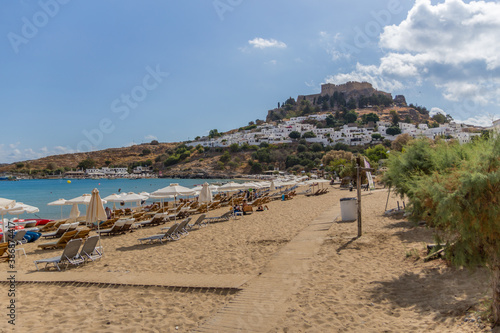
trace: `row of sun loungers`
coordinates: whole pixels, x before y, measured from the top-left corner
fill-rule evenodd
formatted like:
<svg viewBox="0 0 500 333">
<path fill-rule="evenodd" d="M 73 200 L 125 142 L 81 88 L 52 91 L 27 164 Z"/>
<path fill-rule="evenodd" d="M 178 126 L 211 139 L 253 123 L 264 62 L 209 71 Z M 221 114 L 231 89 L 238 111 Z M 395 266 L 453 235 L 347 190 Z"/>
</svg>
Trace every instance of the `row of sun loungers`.
<svg viewBox="0 0 500 333">
<path fill-rule="evenodd" d="M 165 241 L 174 241 L 178 240 L 183 236 L 188 235 L 190 231 L 196 228 L 198 229 L 212 223 L 220 222 L 229 220 L 233 212 L 229 211 L 222 215 L 217 217 L 206 218 L 206 214 L 201 214 L 193 224 L 190 224 L 191 216 L 178 223 L 166 228 L 161 228 L 166 232 L 147 237 L 138 239 L 141 244 L 144 242 L 147 243 L 152 243 L 157 242 L 162 243 Z"/>
<path fill-rule="evenodd" d="M 60 271 L 59 265 L 65 265 L 66 268 L 69 265 L 77 265 L 82 264 L 89 261 L 93 261 L 98 259 L 102 257 L 102 254 L 98 251 L 97 244 L 100 236 L 92 236 L 87 239 L 84 244 L 82 238 L 74 239 L 70 240 L 64 249 L 63 253 L 59 256 L 54 257 L 46 259 L 42 259 L 34 261 L 37 270 L 39 271 L 38 264 L 45 263 L 45 269 L 50 263 Z M 83 242 L 83 247 L 82 247 L 80 251 L 80 248 Z"/>
</svg>

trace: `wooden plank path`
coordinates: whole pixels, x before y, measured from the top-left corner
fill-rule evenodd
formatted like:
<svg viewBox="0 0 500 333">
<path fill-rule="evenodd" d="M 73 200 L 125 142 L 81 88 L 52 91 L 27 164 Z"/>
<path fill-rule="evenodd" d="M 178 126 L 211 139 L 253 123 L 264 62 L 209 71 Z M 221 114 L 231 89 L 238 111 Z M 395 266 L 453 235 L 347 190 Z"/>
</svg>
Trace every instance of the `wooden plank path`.
<svg viewBox="0 0 500 333">
<path fill-rule="evenodd" d="M 286 300 L 299 289 L 313 260 L 325 238 L 330 228 L 340 213 L 340 207 L 336 205 L 326 211 L 304 229 L 286 245 L 276 253 L 260 275 L 250 280 L 243 290 L 239 292 L 234 298 L 214 315 L 192 331 L 205 333 L 228 332 L 267 332 L 275 327 L 276 323 L 284 316 L 288 308 Z"/>
<path fill-rule="evenodd" d="M 211 274 L 191 274 L 159 273 L 145 272 L 129 274 L 126 272 L 84 272 L 68 271 L 60 272 L 56 271 L 48 272 L 37 271 L 28 273 L 19 271 L 15 274 L 16 282 L 27 283 L 78 283 L 100 285 L 135 286 L 148 286 L 213 289 L 241 289 L 241 286 L 255 276 L 249 275 L 241 275 L 223 274 L 219 275 Z M 2 276 L 2 281 L 7 281 L 8 274 L 4 272 Z"/>
</svg>

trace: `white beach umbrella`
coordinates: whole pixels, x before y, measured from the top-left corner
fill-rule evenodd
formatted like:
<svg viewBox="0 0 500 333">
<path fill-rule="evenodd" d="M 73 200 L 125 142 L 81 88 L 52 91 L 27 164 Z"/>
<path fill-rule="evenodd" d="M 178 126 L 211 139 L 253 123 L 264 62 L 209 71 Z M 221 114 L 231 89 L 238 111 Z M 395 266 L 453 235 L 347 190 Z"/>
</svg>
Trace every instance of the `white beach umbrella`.
<svg viewBox="0 0 500 333">
<path fill-rule="evenodd" d="M 94 188 L 92 192 L 91 199 L 87 208 L 86 213 L 86 223 L 88 224 L 97 223 L 97 229 L 99 232 L 100 221 L 107 220 L 107 215 L 103 205 L 103 201 L 100 197 L 98 189 Z M 101 247 L 100 242 L 100 234 L 98 231 L 99 237 L 99 247 Z"/>
<path fill-rule="evenodd" d="M 102 199 L 105 200 L 108 202 L 113 202 L 113 208 L 115 211 L 116 207 L 116 202 L 120 202 L 122 196 L 114 193 L 113 194 L 106 196 L 106 197 Z"/>
<path fill-rule="evenodd" d="M 9 214 L 14 215 L 19 215 L 25 213 L 33 214 L 39 212 L 39 209 L 36 207 L 28 205 L 18 202 L 12 209 L 8 211 Z"/>
<path fill-rule="evenodd" d="M 66 199 L 61 199 L 63 198 L 59 199 L 55 201 L 49 203 L 46 205 L 53 206 L 60 206 L 61 210 L 61 220 L 62 218 L 62 206 L 65 205 L 66 205 Z"/>
<path fill-rule="evenodd" d="M 177 183 L 171 183 L 169 186 L 165 187 L 154 192 L 153 193 L 153 194 L 158 195 L 172 195 L 177 196 L 182 195 L 180 196 L 188 195 L 192 195 L 194 192 L 194 190 L 183 186 L 181 186 Z"/>
<path fill-rule="evenodd" d="M 174 203 L 175 201 L 177 196 L 183 196 L 192 195 L 196 192 L 193 190 L 183 186 L 181 186 L 177 183 L 172 183 L 168 186 L 163 188 L 156 191 L 151 194 L 156 195 L 170 195 L 174 196 Z"/>
<path fill-rule="evenodd" d="M 240 190 L 245 188 L 242 184 L 233 182 L 229 182 L 223 185 L 218 188 L 218 191 L 226 192 L 227 191 L 235 191 Z"/>
<path fill-rule="evenodd" d="M 15 200 L 4 199 L 0 198 L 0 213 L 2 220 L 2 231 L 4 235 L 2 238 L 2 242 L 5 242 L 6 238 L 6 234 L 8 231 L 8 227 L 5 223 L 4 217 L 6 213 L 17 215 L 21 214 L 25 212 L 30 212 L 35 213 L 39 211 L 37 207 L 27 205 L 20 202 L 16 202 Z"/>
<path fill-rule="evenodd" d="M 91 195 L 92 194 L 84 194 L 80 196 L 66 201 L 66 204 L 83 204 L 87 205 L 90 203 Z"/>
<path fill-rule="evenodd" d="M 210 189 L 209 184 L 205 182 L 203 185 L 198 198 L 198 202 L 212 202 L 212 192 Z"/>
<path fill-rule="evenodd" d="M 140 202 L 147 199 L 147 197 L 137 194 L 133 192 L 129 192 L 121 196 L 121 202 L 127 203 L 131 203 L 135 202 L 137 206 L 138 206 Z"/>
</svg>

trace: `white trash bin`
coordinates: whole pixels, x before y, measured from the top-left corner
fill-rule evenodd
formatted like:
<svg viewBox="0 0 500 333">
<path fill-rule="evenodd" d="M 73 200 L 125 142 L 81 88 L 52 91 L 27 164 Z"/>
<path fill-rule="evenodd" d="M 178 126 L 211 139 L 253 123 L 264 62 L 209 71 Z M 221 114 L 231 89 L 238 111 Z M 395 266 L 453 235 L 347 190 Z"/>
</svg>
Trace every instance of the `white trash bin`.
<svg viewBox="0 0 500 333">
<path fill-rule="evenodd" d="M 357 220 L 357 198 L 341 198 L 340 200 L 340 204 L 342 221 L 353 221 Z"/>
</svg>

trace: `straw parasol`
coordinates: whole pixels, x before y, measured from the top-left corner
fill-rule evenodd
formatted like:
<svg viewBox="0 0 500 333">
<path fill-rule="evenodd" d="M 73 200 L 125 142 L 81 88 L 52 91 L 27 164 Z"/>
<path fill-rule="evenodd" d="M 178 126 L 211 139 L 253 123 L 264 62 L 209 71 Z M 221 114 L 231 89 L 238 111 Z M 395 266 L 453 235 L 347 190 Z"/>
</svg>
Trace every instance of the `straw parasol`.
<svg viewBox="0 0 500 333">
<path fill-rule="evenodd" d="M 107 215 L 104 208 L 103 204 L 103 200 L 101 200 L 98 189 L 94 188 L 92 192 L 91 198 L 88 206 L 86 212 L 86 223 L 88 224 L 97 223 L 97 227 L 99 236 L 99 247 L 100 245 L 100 235 L 99 231 L 100 221 L 107 220 Z"/>
</svg>

